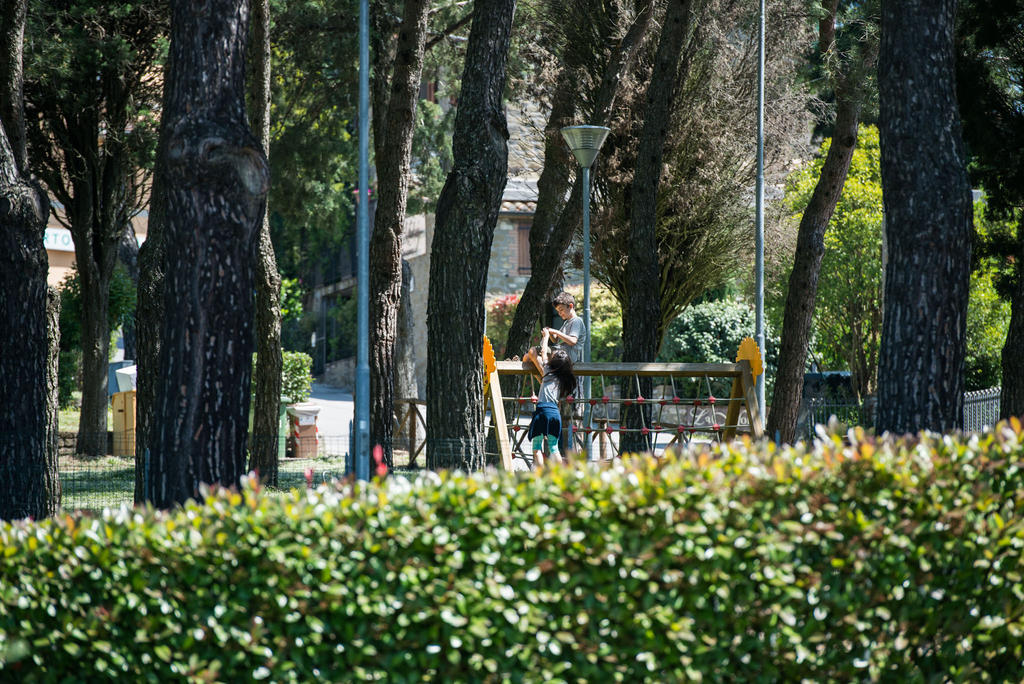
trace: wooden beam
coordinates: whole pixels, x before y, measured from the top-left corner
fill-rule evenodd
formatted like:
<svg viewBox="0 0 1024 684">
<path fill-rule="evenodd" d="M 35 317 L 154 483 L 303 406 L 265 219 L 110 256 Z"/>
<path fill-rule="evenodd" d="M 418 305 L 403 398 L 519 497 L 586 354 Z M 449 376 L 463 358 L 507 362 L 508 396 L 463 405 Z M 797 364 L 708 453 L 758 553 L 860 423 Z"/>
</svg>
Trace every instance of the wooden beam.
<svg viewBox="0 0 1024 684">
<path fill-rule="evenodd" d="M 498 445 L 502 468 L 507 471 L 512 471 L 512 464 L 511 447 L 509 441 L 507 424 L 504 409 L 499 376 L 497 369 L 490 373 L 488 384 L 492 411 L 492 426 L 495 430 L 496 440 Z"/>
<path fill-rule="evenodd" d="M 764 428 L 759 409 L 759 403 L 757 398 L 755 382 L 749 361 L 743 360 L 739 362 L 742 372 L 742 377 L 745 400 L 751 427 L 751 432 L 754 438 L 759 439 L 764 438 Z"/>
<path fill-rule="evenodd" d="M 737 376 L 733 380 L 725 422 L 726 427 L 722 435 L 723 441 L 730 441 L 735 438 L 736 430 L 740 412 L 740 404 L 744 395 L 742 386 L 743 380 L 742 376 Z"/>
<path fill-rule="evenodd" d="M 633 375 L 648 376 L 661 376 L 702 377 L 706 375 L 714 377 L 739 377 L 741 374 L 740 363 L 720 364 L 646 363 L 580 363 L 574 365 L 574 374 L 585 376 L 629 376 Z M 529 373 L 529 367 L 524 362 L 512 361 L 497 361 L 495 370 L 501 375 L 524 375 Z"/>
</svg>

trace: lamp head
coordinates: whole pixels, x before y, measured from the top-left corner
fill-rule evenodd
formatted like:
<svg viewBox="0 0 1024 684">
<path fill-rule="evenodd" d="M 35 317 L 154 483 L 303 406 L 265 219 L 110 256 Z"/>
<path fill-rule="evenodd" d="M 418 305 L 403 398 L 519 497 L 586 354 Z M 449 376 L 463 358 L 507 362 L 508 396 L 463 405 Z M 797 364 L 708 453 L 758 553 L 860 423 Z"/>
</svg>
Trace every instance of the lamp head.
<svg viewBox="0 0 1024 684">
<path fill-rule="evenodd" d="M 580 125 L 561 128 L 561 132 L 577 161 L 582 167 L 589 168 L 595 160 L 599 150 L 610 131 L 607 127 L 601 126 Z"/>
</svg>

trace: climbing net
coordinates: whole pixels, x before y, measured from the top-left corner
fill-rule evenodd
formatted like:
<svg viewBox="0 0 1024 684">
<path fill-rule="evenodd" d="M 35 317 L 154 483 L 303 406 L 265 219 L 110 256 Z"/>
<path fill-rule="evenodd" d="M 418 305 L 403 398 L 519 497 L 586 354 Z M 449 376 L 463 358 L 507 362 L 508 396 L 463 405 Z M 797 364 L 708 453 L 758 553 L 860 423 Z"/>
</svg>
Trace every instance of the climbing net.
<svg viewBox="0 0 1024 684">
<path fill-rule="evenodd" d="M 607 460 L 617 457 L 625 450 L 658 452 L 692 443 L 730 440 L 744 431 L 760 438 L 762 429 L 753 390 L 753 378 L 748 361 L 733 364 L 579 364 L 575 370 L 583 388 L 578 397 L 569 397 L 561 402 L 563 429 L 571 439 L 572 449 L 578 452 L 587 451 L 592 459 Z M 520 362 L 497 362 L 495 372 L 501 382 L 491 382 L 492 427 L 500 453 L 503 441 L 508 444 L 501 460 L 520 458 L 532 463 L 531 443 L 526 437 L 537 399 L 540 379 Z M 500 390 L 514 388 L 506 397 Z M 501 410 L 494 410 L 500 401 Z"/>
</svg>

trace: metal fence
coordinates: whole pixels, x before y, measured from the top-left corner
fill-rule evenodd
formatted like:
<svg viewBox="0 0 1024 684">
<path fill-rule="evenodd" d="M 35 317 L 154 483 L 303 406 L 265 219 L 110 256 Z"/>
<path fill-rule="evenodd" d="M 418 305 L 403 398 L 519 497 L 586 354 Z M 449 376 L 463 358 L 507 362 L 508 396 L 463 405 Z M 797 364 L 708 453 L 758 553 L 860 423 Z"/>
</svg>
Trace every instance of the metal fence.
<svg viewBox="0 0 1024 684">
<path fill-rule="evenodd" d="M 964 397 L 963 420 L 965 432 L 979 431 L 992 426 L 998 421 L 1000 413 L 1001 386 L 988 389 L 965 393 Z"/>
<path fill-rule="evenodd" d="M 827 424 L 833 415 L 839 422 L 848 425 L 874 425 L 875 407 L 873 402 L 861 404 L 853 402 L 834 402 L 812 399 L 800 423 L 802 437 L 808 439 L 815 437 L 815 426 L 819 424 Z M 1000 409 L 1001 386 L 964 393 L 963 422 L 963 431 L 968 432 L 976 432 L 992 426 L 998 421 Z"/>
</svg>

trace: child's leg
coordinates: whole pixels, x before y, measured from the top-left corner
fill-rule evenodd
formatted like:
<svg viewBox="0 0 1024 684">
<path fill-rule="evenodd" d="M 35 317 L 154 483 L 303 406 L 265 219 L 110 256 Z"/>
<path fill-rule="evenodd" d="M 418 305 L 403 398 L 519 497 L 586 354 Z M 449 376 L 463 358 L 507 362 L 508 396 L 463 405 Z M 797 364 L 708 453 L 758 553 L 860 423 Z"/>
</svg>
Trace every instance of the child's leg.
<svg viewBox="0 0 1024 684">
<path fill-rule="evenodd" d="M 560 454 L 559 447 L 559 435 L 548 435 L 546 438 L 549 451 L 549 456 L 554 463 L 560 463 L 564 462 Z"/>
<path fill-rule="evenodd" d="M 534 455 L 534 467 L 537 468 L 543 467 L 544 463 L 544 451 L 543 447 L 545 438 L 541 434 L 532 439 L 532 448 Z"/>
</svg>

